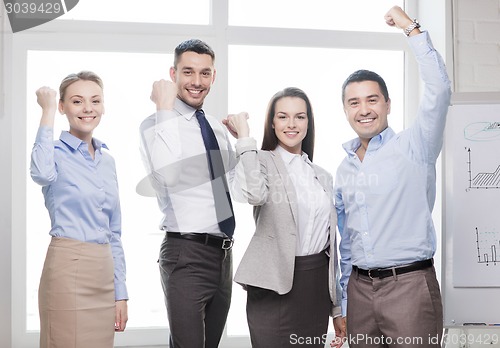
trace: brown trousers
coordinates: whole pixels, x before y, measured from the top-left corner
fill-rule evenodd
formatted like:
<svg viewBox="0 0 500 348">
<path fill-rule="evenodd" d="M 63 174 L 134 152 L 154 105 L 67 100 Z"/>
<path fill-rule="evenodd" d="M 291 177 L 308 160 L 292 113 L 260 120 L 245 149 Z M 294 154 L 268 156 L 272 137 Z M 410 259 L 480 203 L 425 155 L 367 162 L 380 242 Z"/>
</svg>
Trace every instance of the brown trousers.
<svg viewBox="0 0 500 348">
<path fill-rule="evenodd" d="M 49 246 L 42 273 L 39 289 L 39 310 L 41 327 L 40 334 L 40 348 L 112 348 L 114 340 L 115 307 L 114 286 L 114 271 L 113 260 L 109 244 L 98 244 L 81 242 L 73 239 L 53 237 Z"/>
<path fill-rule="evenodd" d="M 443 327 L 443 315 L 440 291 L 436 277 L 434 266 L 426 269 L 411 272 L 393 277 L 371 279 L 363 275 L 359 275 L 353 269 L 348 285 L 347 324 L 349 346 L 354 348 L 377 347 L 405 348 L 416 347 L 440 347 Z"/>
</svg>

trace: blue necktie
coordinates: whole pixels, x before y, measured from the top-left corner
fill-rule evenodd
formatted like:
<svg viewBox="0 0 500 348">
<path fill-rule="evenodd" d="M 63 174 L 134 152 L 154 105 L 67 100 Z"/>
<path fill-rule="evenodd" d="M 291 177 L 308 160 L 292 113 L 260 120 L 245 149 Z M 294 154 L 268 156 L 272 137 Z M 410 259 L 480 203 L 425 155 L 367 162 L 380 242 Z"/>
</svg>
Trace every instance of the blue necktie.
<svg viewBox="0 0 500 348">
<path fill-rule="evenodd" d="M 234 233 L 235 225 L 234 213 L 226 179 L 224 166 L 219 146 L 214 133 L 204 114 L 203 110 L 197 110 L 195 115 L 198 120 L 207 155 L 208 165 L 209 167 L 217 217 L 220 230 L 231 238 Z"/>
</svg>

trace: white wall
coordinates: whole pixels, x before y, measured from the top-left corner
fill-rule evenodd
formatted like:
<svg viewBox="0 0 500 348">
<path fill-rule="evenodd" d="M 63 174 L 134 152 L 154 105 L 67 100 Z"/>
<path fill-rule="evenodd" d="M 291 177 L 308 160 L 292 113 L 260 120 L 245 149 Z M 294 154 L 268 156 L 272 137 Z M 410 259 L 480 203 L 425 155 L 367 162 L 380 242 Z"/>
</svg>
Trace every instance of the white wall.
<svg viewBox="0 0 500 348">
<path fill-rule="evenodd" d="M 453 60 L 454 74 L 454 92 L 500 92 L 500 0 L 453 0 L 453 29 L 454 55 Z M 487 347 L 489 348 L 500 347 L 498 340 L 500 335 L 499 331 L 473 329 L 465 330 L 454 329 L 447 333 L 448 348 L 462 347 L 471 348 Z M 496 344 L 487 340 L 496 334 Z"/>
<path fill-rule="evenodd" d="M 455 63 L 455 92 L 489 92 L 500 91 L 500 0 L 454 0 L 454 15 Z"/>
<path fill-rule="evenodd" d="M 8 55 L 4 53 L 9 51 L 10 38 L 10 28 L 8 23 L 4 20 L 5 12 L 5 7 L 0 3 L 0 68 L 0 168 L 0 275 L 1 279 L 0 284 L 0 347 L 11 347 L 11 299 L 11 238 L 12 234 L 11 227 L 11 194 L 12 196 L 11 182 L 12 176 L 10 163 L 12 155 L 10 150 L 11 138 L 11 125 L 10 118 L 6 115 L 10 115 L 5 98 L 6 81 L 10 78 L 8 66 L 9 66 Z"/>
</svg>

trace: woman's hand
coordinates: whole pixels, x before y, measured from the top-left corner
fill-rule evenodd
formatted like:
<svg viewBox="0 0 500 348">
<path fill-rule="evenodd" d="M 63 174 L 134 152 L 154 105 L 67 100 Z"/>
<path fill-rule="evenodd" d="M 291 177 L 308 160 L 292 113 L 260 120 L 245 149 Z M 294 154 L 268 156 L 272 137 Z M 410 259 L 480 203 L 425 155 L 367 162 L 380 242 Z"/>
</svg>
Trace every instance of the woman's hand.
<svg viewBox="0 0 500 348">
<path fill-rule="evenodd" d="M 42 117 L 39 125 L 45 125 L 53 127 L 55 114 L 57 107 L 56 96 L 57 92 L 49 87 L 44 86 L 39 88 L 36 92 L 38 104 L 42 107 Z"/>
<path fill-rule="evenodd" d="M 226 127 L 231 134 L 237 139 L 247 137 L 249 136 L 249 128 L 248 121 L 249 115 L 245 112 L 241 112 L 237 114 L 230 114 L 227 118 L 222 120 L 222 122 Z"/>
<path fill-rule="evenodd" d="M 128 321 L 128 314 L 127 301 L 125 300 L 120 300 L 115 302 L 115 331 L 119 332 L 123 332 L 125 330 L 127 321 Z"/>
</svg>

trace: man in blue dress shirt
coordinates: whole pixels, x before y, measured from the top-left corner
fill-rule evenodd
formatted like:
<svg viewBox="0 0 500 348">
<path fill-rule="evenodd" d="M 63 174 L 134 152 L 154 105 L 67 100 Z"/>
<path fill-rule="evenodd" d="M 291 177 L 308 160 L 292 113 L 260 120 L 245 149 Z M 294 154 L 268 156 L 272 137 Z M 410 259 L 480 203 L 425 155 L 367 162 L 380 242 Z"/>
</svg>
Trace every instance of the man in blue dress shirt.
<svg viewBox="0 0 500 348">
<path fill-rule="evenodd" d="M 350 75 L 343 84 L 342 97 L 345 113 L 350 124 L 359 137 L 342 145 L 348 154 L 337 170 L 335 189 L 338 225 L 341 236 L 340 245 L 343 295 L 342 310 L 346 320 L 350 347 L 439 347 L 442 331 L 442 305 L 439 287 L 433 265 L 433 257 L 436 250 L 436 235 L 431 215 L 435 199 L 436 181 L 435 165 L 442 146 L 444 127 L 451 94 L 450 83 L 442 58 L 434 48 L 427 32 L 419 30 L 420 25 L 396 5 L 384 16 L 388 25 L 404 30 L 416 59 L 425 88 L 414 123 L 407 129 L 397 135 L 388 125 L 387 117 L 391 109 L 391 101 L 384 81 L 378 74 L 365 70 L 359 70 Z"/>
</svg>

